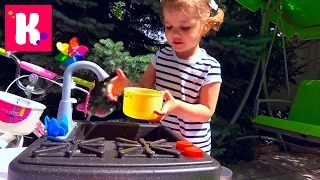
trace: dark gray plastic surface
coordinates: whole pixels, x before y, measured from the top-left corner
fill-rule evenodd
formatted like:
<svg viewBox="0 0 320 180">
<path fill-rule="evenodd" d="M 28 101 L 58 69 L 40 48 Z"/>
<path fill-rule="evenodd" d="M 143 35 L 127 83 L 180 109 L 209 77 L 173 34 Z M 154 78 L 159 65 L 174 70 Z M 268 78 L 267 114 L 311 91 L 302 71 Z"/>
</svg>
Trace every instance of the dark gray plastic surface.
<svg viewBox="0 0 320 180">
<path fill-rule="evenodd" d="M 32 157 L 32 151 L 40 147 L 41 142 L 45 141 L 45 138 L 38 139 L 9 164 L 8 180 L 19 180 L 23 179 L 34 180 L 38 180 L 42 179 L 49 180 L 60 180 L 64 179 L 73 180 L 113 180 L 137 180 L 160 179 L 181 180 L 179 179 L 190 180 L 218 180 L 221 167 L 219 163 L 213 158 L 205 154 L 203 158 L 198 159 L 186 157 L 182 155 L 180 158 L 171 158 L 125 157 L 121 158 L 117 157 L 116 146 L 114 142 L 115 138 L 118 137 L 134 140 L 143 138 L 147 141 L 155 141 L 161 139 L 166 139 L 173 147 L 176 141 L 184 139 L 168 129 L 162 126 L 148 124 L 116 123 L 108 122 L 102 123 L 86 122 L 79 124 L 78 128 L 73 131 L 70 136 L 83 140 L 101 137 L 105 138 L 105 154 L 104 158 L 96 157 L 38 157 L 36 158 Z"/>
</svg>

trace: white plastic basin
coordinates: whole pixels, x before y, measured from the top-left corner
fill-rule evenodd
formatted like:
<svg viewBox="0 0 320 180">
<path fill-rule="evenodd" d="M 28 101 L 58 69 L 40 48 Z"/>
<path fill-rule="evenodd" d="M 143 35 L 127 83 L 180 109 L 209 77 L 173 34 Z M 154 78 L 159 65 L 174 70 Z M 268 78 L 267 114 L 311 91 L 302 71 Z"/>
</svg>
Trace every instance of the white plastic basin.
<svg viewBox="0 0 320 180">
<path fill-rule="evenodd" d="M 15 135 L 28 135 L 33 131 L 43 112 L 46 108 L 46 106 L 40 103 L 6 92 L 0 91 L 0 132 Z"/>
</svg>

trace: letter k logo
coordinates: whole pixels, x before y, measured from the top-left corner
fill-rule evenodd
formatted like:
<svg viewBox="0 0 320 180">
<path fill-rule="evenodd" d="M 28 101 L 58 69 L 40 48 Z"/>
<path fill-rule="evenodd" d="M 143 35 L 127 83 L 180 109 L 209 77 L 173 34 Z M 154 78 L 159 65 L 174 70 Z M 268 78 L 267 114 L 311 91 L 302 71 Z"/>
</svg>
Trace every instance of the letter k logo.
<svg viewBox="0 0 320 180">
<path fill-rule="evenodd" d="M 5 47 L 6 51 L 27 52 L 52 52 L 52 5 L 6 5 L 5 8 Z"/>
</svg>

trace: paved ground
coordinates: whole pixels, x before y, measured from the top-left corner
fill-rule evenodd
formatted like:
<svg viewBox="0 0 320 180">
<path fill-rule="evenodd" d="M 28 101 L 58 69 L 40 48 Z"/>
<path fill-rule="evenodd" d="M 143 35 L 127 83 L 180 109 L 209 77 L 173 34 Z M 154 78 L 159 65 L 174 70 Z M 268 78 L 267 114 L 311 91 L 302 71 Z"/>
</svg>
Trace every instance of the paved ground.
<svg viewBox="0 0 320 180">
<path fill-rule="evenodd" d="M 262 155 L 256 160 L 250 162 L 242 163 L 235 165 L 231 165 L 225 166 L 233 171 L 233 180 L 320 180 L 320 156 L 309 154 L 285 153 L 281 152 L 269 153 L 271 154 Z"/>
</svg>

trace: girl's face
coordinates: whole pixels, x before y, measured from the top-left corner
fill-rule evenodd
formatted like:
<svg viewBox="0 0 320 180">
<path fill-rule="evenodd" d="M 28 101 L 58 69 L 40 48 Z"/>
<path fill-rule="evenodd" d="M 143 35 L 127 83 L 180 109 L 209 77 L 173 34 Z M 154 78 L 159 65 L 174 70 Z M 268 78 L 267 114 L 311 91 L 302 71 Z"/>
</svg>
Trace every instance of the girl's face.
<svg viewBox="0 0 320 180">
<path fill-rule="evenodd" d="M 184 12 L 182 9 L 181 9 L 166 7 L 164 7 L 163 10 L 164 22 L 165 30 L 165 34 L 169 44 L 171 45 L 176 52 L 184 52 L 192 49 L 198 46 L 200 41 L 202 32 L 201 27 L 201 23 L 200 19 L 196 17 L 190 15 L 194 14 L 193 9 L 189 9 L 189 13 L 186 8 Z"/>
</svg>

